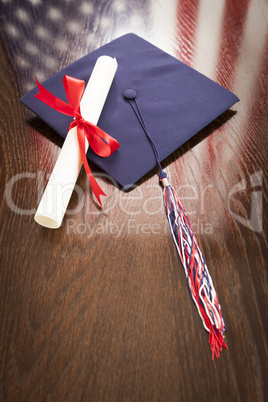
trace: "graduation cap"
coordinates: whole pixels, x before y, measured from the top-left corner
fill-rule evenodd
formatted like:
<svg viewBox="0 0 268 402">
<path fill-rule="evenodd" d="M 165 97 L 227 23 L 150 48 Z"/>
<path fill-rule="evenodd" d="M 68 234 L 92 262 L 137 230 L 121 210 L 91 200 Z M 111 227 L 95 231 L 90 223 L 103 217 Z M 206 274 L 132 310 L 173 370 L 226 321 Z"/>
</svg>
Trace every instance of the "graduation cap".
<svg viewBox="0 0 268 402">
<path fill-rule="evenodd" d="M 233 93 L 141 38 L 133 34 L 127 34 L 101 47 L 65 68 L 44 82 L 43 86 L 57 97 L 66 101 L 66 96 L 62 82 L 65 75 L 87 81 L 97 59 L 104 55 L 116 58 L 119 66 L 97 125 L 121 144 L 108 158 L 97 155 L 90 147 L 86 156 L 125 188 L 129 188 L 158 164 L 159 168 L 159 176 L 164 186 L 164 196 L 169 227 L 181 261 L 185 271 L 190 292 L 193 300 L 203 321 L 204 326 L 208 332 L 213 357 L 218 357 L 223 346 L 227 348 L 224 339 L 225 326 L 216 292 L 187 215 L 173 187 L 169 185 L 167 176 L 161 167 L 161 162 L 184 143 L 206 126 L 239 100 Z M 35 87 L 20 100 L 65 139 L 69 125 L 72 121 L 72 117 L 61 114 L 35 98 L 39 90 Z"/>
<path fill-rule="evenodd" d="M 124 97 L 125 90 L 132 89 L 136 91 L 138 103 L 143 114 L 148 128 L 158 149 L 160 162 L 168 156 L 194 135 L 238 101 L 237 97 L 229 91 L 183 63 L 146 41 L 134 34 L 127 34 L 103 46 L 68 66 L 44 82 L 44 87 L 60 99 L 66 99 L 64 88 L 62 83 L 64 75 L 78 78 L 87 82 L 91 72 L 98 57 L 104 55 L 115 57 L 118 63 L 118 68 L 99 121 L 98 126 L 119 142 L 120 148 L 108 158 L 102 158 L 89 149 L 87 156 L 91 160 L 104 171 L 112 176 L 122 187 L 129 188 L 147 173 L 155 167 L 155 157 L 147 138 L 141 132 L 141 128 L 133 111 Z M 21 98 L 21 101 L 65 139 L 72 118 L 61 114 L 35 99 L 39 89 L 35 88 Z"/>
</svg>

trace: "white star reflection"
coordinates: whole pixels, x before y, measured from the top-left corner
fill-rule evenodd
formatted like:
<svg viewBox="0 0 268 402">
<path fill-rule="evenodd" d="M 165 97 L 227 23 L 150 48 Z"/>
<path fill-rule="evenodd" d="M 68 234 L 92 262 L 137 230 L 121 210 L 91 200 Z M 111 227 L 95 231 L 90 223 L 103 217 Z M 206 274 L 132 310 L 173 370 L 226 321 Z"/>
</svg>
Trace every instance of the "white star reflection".
<svg viewBox="0 0 268 402">
<path fill-rule="evenodd" d="M 25 10 L 21 8 L 17 8 L 15 12 L 15 14 L 18 19 L 19 20 L 24 23 L 29 23 L 30 21 L 29 15 L 28 14 Z"/>
<path fill-rule="evenodd" d="M 60 10 L 56 8 L 53 7 L 49 8 L 49 9 L 47 13 L 48 18 L 54 21 L 58 21 L 62 18 L 62 14 Z"/>
<path fill-rule="evenodd" d="M 94 11 L 94 7 L 93 4 L 87 2 L 83 2 L 80 6 L 79 9 L 80 13 L 84 15 L 92 15 Z"/>
</svg>

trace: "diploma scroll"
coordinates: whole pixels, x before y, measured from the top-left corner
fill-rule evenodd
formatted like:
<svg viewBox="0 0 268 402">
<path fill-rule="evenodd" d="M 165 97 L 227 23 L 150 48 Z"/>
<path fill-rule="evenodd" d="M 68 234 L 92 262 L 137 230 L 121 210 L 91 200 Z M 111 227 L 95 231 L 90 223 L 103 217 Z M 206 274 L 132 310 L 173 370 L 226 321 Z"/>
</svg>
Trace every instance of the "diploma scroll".
<svg viewBox="0 0 268 402">
<path fill-rule="evenodd" d="M 55 229 L 60 227 L 79 174 L 82 163 L 77 135 L 77 127 L 73 127 L 68 133 L 44 193 L 40 202 L 34 218 L 36 222 L 45 227 Z M 96 125 L 97 124 L 112 83 L 117 67 L 117 60 L 108 56 L 100 56 L 96 63 L 84 92 L 80 105 L 82 118 Z M 86 138 L 86 152 L 89 145 Z"/>
</svg>

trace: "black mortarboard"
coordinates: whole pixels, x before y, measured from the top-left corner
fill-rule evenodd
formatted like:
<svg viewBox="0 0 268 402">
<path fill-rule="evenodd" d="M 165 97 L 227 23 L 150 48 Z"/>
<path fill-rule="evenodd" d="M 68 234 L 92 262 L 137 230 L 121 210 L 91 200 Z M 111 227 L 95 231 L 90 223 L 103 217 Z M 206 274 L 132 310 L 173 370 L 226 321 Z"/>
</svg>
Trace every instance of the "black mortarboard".
<svg viewBox="0 0 268 402">
<path fill-rule="evenodd" d="M 118 63 L 118 68 L 99 121 L 98 126 L 119 142 L 120 148 L 108 158 L 102 158 L 89 149 L 87 156 L 91 160 L 103 170 L 112 176 L 124 187 L 128 188 L 143 176 L 155 166 L 155 157 L 151 146 L 143 132 L 129 103 L 124 97 L 124 92 L 128 89 L 136 90 L 136 98 L 151 136 L 158 150 L 161 161 L 173 152 L 195 134 L 211 122 L 238 101 L 237 97 L 229 91 L 188 66 L 141 38 L 133 34 L 127 34 L 103 46 L 68 66 L 44 82 L 44 87 L 59 98 L 67 100 L 62 83 L 64 75 L 80 78 L 87 82 L 98 56 L 105 55 L 115 57 Z M 59 113 L 33 97 L 39 92 L 36 87 L 21 98 L 21 101 L 64 138 L 67 134 L 69 124 L 73 118 Z"/>
</svg>

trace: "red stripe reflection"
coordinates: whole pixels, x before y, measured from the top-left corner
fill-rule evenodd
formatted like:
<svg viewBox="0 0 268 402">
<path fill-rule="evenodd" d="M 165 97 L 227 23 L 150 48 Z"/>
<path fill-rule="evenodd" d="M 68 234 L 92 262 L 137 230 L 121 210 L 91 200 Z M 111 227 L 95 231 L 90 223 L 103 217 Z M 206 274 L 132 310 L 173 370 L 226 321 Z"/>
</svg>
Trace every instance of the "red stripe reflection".
<svg viewBox="0 0 268 402">
<path fill-rule="evenodd" d="M 199 0 L 192 0 L 190 3 L 189 0 L 179 0 L 177 6 L 177 12 L 176 19 L 177 17 L 176 30 L 176 56 L 182 61 L 189 65 L 192 65 L 192 61 L 194 56 L 196 32 L 198 24 L 198 12 Z"/>
<path fill-rule="evenodd" d="M 218 62 L 216 72 L 216 81 L 222 85 L 229 89 L 232 87 L 235 75 L 236 66 L 238 62 L 238 56 L 242 38 L 243 38 L 243 32 L 249 6 L 250 0 L 239 1 L 229 0 L 225 0 L 223 19 L 221 30 L 221 37 L 218 55 Z"/>
</svg>

